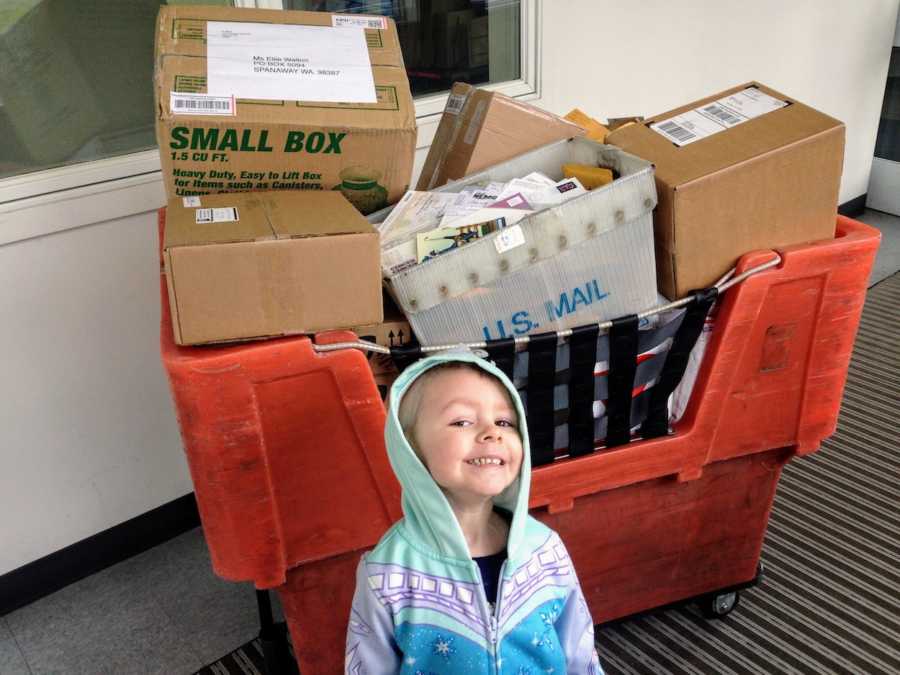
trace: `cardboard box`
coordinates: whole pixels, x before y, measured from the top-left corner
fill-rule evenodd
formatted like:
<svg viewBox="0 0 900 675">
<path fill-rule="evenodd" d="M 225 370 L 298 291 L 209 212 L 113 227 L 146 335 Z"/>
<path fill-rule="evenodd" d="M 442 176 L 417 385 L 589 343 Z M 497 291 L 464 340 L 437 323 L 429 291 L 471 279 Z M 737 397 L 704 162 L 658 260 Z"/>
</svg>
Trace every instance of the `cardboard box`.
<svg viewBox="0 0 900 675">
<path fill-rule="evenodd" d="M 843 159 L 844 124 L 762 84 L 750 82 L 609 133 L 607 142 L 654 163 L 659 202 L 655 217 L 655 245 L 660 292 L 674 300 L 690 291 L 711 285 L 734 265 L 738 257 L 751 250 L 775 248 L 833 237 Z"/>
<path fill-rule="evenodd" d="M 585 135 L 582 128 L 557 116 L 499 93 L 475 88 L 468 84 L 456 82 L 453 86 L 418 182 L 416 190 L 430 190 L 512 158 L 525 152 L 556 141 Z"/>
<path fill-rule="evenodd" d="M 306 191 L 225 194 L 173 199 L 168 202 L 163 254 L 176 344 L 185 345 L 289 335 L 381 322 L 382 313 L 378 234 L 339 192 Z"/>
<path fill-rule="evenodd" d="M 388 348 L 407 346 L 415 339 L 407 319 L 389 295 L 385 292 L 382 299 L 383 303 L 383 318 L 380 322 L 357 326 L 351 329 L 361 339 Z M 391 367 L 392 372 L 397 370 Z M 376 373 L 381 371 L 376 369 Z"/>
<path fill-rule="evenodd" d="M 415 340 L 411 327 L 403 314 L 386 292 L 383 296 L 383 308 L 384 320 L 380 323 L 358 326 L 351 329 L 361 340 L 371 342 L 387 348 L 407 346 Z M 399 375 L 399 370 L 391 356 L 374 352 L 367 352 L 367 359 L 382 400 L 386 399 L 390 387 Z"/>
<path fill-rule="evenodd" d="M 415 112 L 394 22 L 386 17 L 199 6 L 161 7 L 156 32 L 155 90 L 157 109 L 157 136 L 168 197 L 238 191 L 295 190 L 339 190 L 364 214 L 396 202 L 408 187 L 412 171 L 416 139 Z M 231 27 L 208 34 L 208 22 L 228 22 Z M 354 36 L 336 25 L 370 25 Z M 360 99 L 355 102 L 327 101 L 335 96 Z M 294 100 L 304 91 L 319 100 Z M 218 110 L 221 114 L 190 114 L 207 110 Z M 209 49 L 215 49 L 213 62 L 207 59 Z M 352 51 L 355 60 L 342 63 Z M 210 95 L 209 74 L 214 90 Z"/>
</svg>

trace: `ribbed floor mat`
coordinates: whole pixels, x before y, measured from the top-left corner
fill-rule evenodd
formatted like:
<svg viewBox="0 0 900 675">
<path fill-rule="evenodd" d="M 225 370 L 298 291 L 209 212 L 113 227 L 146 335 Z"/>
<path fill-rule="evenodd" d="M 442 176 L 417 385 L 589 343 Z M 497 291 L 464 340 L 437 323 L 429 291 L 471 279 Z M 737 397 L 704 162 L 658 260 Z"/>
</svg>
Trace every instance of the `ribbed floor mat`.
<svg viewBox="0 0 900 675">
<path fill-rule="evenodd" d="M 869 290 L 857 337 L 836 434 L 822 445 L 820 452 L 787 464 L 779 484 L 763 551 L 766 574 L 761 586 L 743 591 L 740 605 L 723 620 L 705 620 L 695 607 L 685 606 L 601 627 L 598 633 L 598 648 L 607 674 L 660 673 L 722 674 L 731 673 L 900 673 L 900 400 L 900 274 L 895 274 Z"/>
</svg>

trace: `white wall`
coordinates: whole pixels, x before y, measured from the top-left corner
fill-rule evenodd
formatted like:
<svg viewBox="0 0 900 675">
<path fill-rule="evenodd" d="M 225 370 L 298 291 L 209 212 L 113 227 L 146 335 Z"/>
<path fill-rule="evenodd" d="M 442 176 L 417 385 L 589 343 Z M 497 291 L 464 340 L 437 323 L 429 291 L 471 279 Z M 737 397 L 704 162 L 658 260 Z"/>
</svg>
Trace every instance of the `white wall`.
<svg viewBox="0 0 900 675">
<path fill-rule="evenodd" d="M 191 487 L 158 351 L 158 301 L 155 214 L 150 210 L 161 202 L 161 183 L 155 179 L 116 189 L 93 188 L 83 200 L 63 201 L 65 194 L 0 207 L 0 350 L 3 366 L 0 389 L 0 575 L 190 492 Z M 841 202 L 857 197 L 866 189 L 899 0 L 835 1 L 829 3 L 774 0 L 674 3 L 658 0 L 633 3 L 545 0 L 542 7 L 540 105 L 560 113 L 577 106 L 597 117 L 657 113 L 746 80 L 757 79 L 846 122 L 847 146 Z M 435 119 L 420 124 L 420 144 L 431 142 Z M 420 149 L 416 167 L 425 159 Z"/>
<path fill-rule="evenodd" d="M 757 80 L 843 121 L 847 128 L 844 174 L 839 200 L 843 203 L 866 192 L 898 5 L 897 0 L 820 0 L 687 1 L 647 0 L 637 3 L 576 0 L 544 3 L 542 103 L 549 109 L 565 112 L 576 105 L 598 118 L 656 114 L 745 81 Z"/>
<path fill-rule="evenodd" d="M 191 487 L 159 357 L 159 303 L 155 213 L 147 213 L 0 246 L 0 314 L 3 318 L 0 346 L 4 367 L 0 381 L 0 453 L 3 469 L 0 473 L 0 573 L 6 572 L 190 492 Z"/>
</svg>

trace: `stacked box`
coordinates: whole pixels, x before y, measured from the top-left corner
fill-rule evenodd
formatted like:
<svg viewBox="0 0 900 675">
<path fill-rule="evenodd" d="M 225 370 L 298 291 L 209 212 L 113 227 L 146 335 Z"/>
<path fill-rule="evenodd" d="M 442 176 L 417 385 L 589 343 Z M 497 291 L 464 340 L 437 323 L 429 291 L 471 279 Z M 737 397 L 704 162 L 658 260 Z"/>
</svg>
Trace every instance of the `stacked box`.
<svg viewBox="0 0 900 675">
<path fill-rule="evenodd" d="M 740 255 L 755 249 L 766 249 L 833 238 L 843 160 L 844 125 L 837 120 L 759 83 L 750 82 L 609 133 L 607 142 L 653 162 L 660 201 L 655 223 L 656 254 L 660 292 L 672 299 L 681 298 L 691 290 L 708 287 L 731 268 Z"/>
<path fill-rule="evenodd" d="M 176 344 L 187 345 L 283 336 L 381 322 L 382 314 L 377 231 L 337 192 L 267 192 L 196 196 L 169 200 L 163 253 Z"/>
<path fill-rule="evenodd" d="M 339 190 L 364 214 L 396 202 L 408 187 L 412 171 L 416 139 L 415 112 L 394 22 L 386 17 L 193 6 L 161 8 L 157 25 L 155 81 L 158 138 L 164 183 L 169 197 L 240 191 L 289 190 Z M 306 91 L 311 99 L 297 100 Z"/>
<path fill-rule="evenodd" d="M 550 113 L 497 92 L 476 88 L 466 83 L 458 82 L 453 85 L 417 184 L 417 190 L 430 190 L 526 152 L 556 141 L 584 135 L 584 130 L 577 125 Z"/>
</svg>

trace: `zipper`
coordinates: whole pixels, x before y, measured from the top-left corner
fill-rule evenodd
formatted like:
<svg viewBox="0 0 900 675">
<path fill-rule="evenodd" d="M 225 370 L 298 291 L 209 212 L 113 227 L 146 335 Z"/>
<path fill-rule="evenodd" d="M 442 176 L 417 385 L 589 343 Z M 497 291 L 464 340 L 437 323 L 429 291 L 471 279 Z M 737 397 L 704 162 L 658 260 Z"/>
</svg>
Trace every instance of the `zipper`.
<svg viewBox="0 0 900 675">
<path fill-rule="evenodd" d="M 482 576 L 478 565 L 473 560 L 473 564 L 478 582 L 478 591 L 482 599 L 482 606 L 487 623 L 489 634 L 491 660 L 493 665 L 492 672 L 496 675 L 500 675 L 500 669 L 497 664 L 498 654 L 498 639 L 499 627 L 498 623 L 500 600 L 503 583 L 503 573 L 506 567 L 506 560 L 501 566 L 497 590 L 497 601 L 495 604 L 493 613 L 491 613 L 489 601 L 487 599 Z"/>
<path fill-rule="evenodd" d="M 504 574 L 508 561 L 508 557 L 502 564 L 500 570 L 497 588 L 497 595 L 493 613 L 491 617 L 491 628 L 495 674 L 500 675 L 500 668 L 498 664 L 499 646 L 499 621 L 502 595 L 504 580 Z"/>
</svg>

